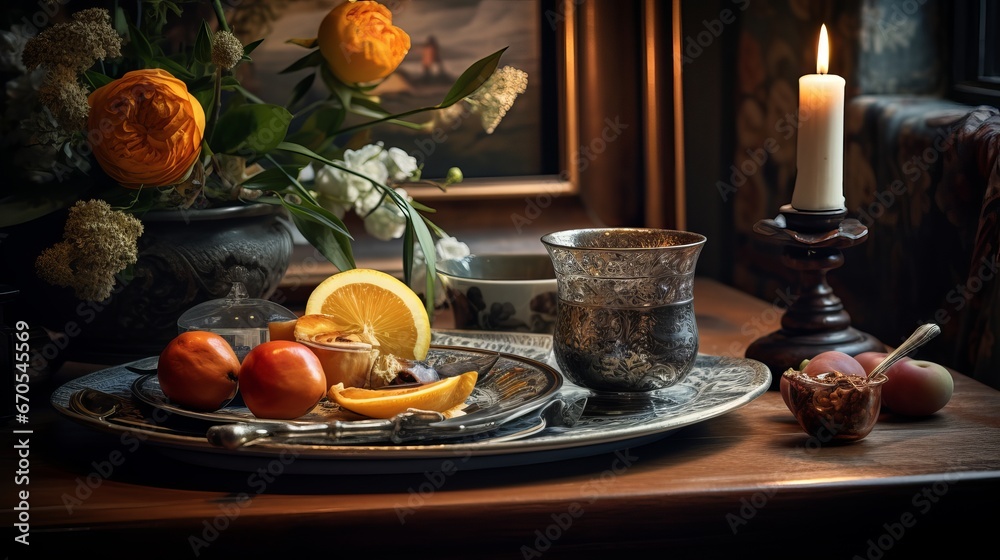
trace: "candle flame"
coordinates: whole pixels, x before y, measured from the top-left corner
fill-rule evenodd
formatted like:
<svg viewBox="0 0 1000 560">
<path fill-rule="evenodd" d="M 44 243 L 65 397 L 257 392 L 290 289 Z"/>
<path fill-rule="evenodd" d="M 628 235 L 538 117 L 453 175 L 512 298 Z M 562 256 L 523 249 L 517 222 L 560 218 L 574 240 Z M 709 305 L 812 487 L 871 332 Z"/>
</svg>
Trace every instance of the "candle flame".
<svg viewBox="0 0 1000 560">
<path fill-rule="evenodd" d="M 829 70 L 829 40 L 826 26 L 824 23 L 821 27 L 820 36 L 818 45 L 817 66 L 817 74 L 827 74 Z"/>
</svg>

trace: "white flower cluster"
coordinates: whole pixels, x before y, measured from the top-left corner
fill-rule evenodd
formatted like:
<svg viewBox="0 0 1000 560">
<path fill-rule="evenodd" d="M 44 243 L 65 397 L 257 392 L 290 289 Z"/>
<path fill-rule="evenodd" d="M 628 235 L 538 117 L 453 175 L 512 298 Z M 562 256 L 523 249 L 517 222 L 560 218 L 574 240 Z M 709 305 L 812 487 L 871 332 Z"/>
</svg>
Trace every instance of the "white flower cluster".
<svg viewBox="0 0 1000 560">
<path fill-rule="evenodd" d="M 328 166 L 319 167 L 310 178 L 312 167 L 306 167 L 300 180 L 313 180 L 319 203 L 341 218 L 348 210 L 363 218 L 366 231 L 375 238 L 385 241 L 398 238 L 404 234 L 407 222 L 402 210 L 374 183 L 390 186 L 401 181 L 418 179 L 420 171 L 416 159 L 399 148 L 385 148 L 382 142 L 367 145 L 358 150 L 345 150 L 343 160 L 334 160 L 344 168 Z M 401 188 L 394 188 L 401 196 L 407 197 L 406 191 Z"/>
</svg>

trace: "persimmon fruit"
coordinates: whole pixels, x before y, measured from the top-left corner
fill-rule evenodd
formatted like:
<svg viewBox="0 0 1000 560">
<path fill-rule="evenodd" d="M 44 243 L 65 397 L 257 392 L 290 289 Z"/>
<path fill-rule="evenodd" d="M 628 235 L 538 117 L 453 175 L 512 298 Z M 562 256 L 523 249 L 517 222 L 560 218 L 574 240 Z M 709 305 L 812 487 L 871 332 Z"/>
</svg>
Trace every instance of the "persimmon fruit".
<svg viewBox="0 0 1000 560">
<path fill-rule="evenodd" d="M 222 336 L 208 331 L 187 331 L 172 339 L 160 354 L 157 367 L 157 378 L 162 392 L 173 403 L 195 411 L 208 412 L 218 410 L 230 402 L 237 393 L 241 364 L 234 350 Z"/>
<path fill-rule="evenodd" d="M 298 342 L 283 340 L 276 340 L 263 343 L 253 348 L 244 358 L 241 369 L 240 382 L 240 392 L 247 408 L 257 417 L 272 419 L 294 419 L 304 415 L 314 408 L 327 391 L 326 376 L 319 358 L 306 346 Z"/>
</svg>

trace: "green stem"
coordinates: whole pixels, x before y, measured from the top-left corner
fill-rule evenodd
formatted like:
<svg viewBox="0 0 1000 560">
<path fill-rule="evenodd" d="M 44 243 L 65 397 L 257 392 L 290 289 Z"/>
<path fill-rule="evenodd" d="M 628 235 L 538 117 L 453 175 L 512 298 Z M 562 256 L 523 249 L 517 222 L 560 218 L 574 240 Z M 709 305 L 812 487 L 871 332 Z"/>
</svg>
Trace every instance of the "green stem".
<svg viewBox="0 0 1000 560">
<path fill-rule="evenodd" d="M 249 100 L 255 103 L 262 104 L 266 104 L 266 102 L 242 86 L 238 85 L 234 87 Z"/>
<path fill-rule="evenodd" d="M 221 4 L 221 0 L 213 0 L 213 7 L 220 25 L 221 29 L 228 32 L 232 32 L 226 19 L 223 8 Z"/>
<path fill-rule="evenodd" d="M 220 115 L 222 102 L 221 99 L 221 75 L 222 71 L 220 67 L 214 74 L 213 102 L 211 111 L 205 130 L 205 137 L 210 144 L 214 135 L 214 131 Z"/>
<path fill-rule="evenodd" d="M 370 121 L 357 125 L 339 130 L 337 134 L 345 134 L 364 129 L 384 122 L 388 122 L 423 112 L 438 110 L 439 106 L 431 106 L 415 109 L 414 109 L 397 114 Z"/>
</svg>

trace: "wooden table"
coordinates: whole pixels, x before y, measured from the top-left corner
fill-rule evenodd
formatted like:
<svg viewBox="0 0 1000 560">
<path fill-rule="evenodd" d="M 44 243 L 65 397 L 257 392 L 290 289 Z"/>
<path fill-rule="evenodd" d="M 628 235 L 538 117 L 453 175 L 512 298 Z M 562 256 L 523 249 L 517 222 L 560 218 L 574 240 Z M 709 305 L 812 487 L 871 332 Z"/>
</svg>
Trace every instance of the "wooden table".
<svg viewBox="0 0 1000 560">
<path fill-rule="evenodd" d="M 657 442 L 611 454 L 500 469 L 462 470 L 460 460 L 441 470 L 407 475 L 311 476 L 234 472 L 198 467 L 173 460 L 133 442 L 95 432 L 42 408 L 42 396 L 34 394 L 27 470 L 29 495 L 22 505 L 11 487 L 18 464 L 16 443 L 5 446 L 4 509 L 9 543 L 20 533 L 11 525 L 26 504 L 30 545 L 9 544 L 10 558 L 35 557 L 42 551 L 89 551 L 121 557 L 164 558 L 217 557 L 239 553 L 255 558 L 313 551 L 333 559 L 361 553 L 380 558 L 392 552 L 410 557 L 480 558 L 645 557 L 713 557 L 722 552 L 775 556 L 891 558 L 944 543 L 953 557 L 984 543 L 993 548 L 995 504 L 1000 495 L 1000 392 L 956 373 L 954 398 L 945 409 L 925 420 L 903 420 L 885 416 L 865 440 L 843 446 L 818 446 L 802 433 L 776 392 L 769 392 L 737 411 L 681 430 Z M 696 283 L 696 306 L 704 353 L 740 356 L 753 337 L 777 327 L 779 312 L 770 305 L 708 280 Z"/>
</svg>

